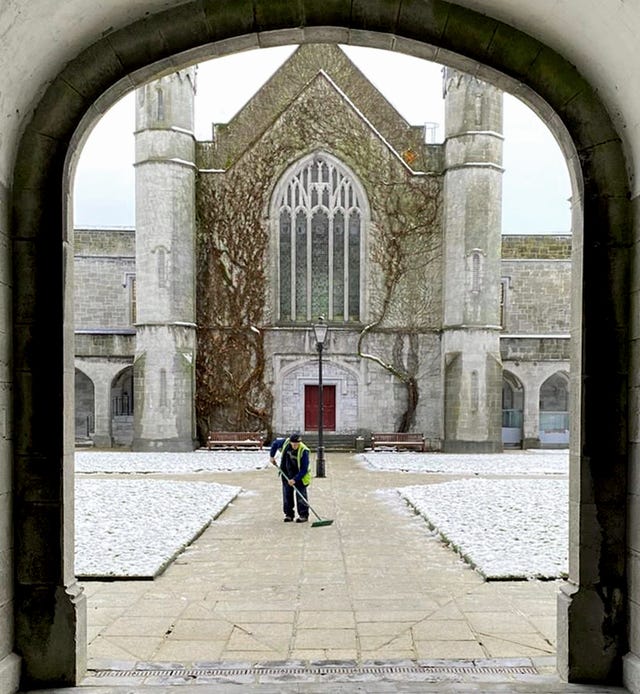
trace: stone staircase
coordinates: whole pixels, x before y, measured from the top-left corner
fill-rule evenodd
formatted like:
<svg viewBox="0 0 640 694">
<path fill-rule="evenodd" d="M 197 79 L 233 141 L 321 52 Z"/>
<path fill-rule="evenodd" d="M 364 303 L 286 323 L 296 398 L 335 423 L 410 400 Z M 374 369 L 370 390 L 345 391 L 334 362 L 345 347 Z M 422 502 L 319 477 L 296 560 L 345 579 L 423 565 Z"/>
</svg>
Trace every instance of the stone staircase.
<svg viewBox="0 0 640 694">
<path fill-rule="evenodd" d="M 325 451 L 339 451 L 344 452 L 357 450 L 356 434 L 343 435 L 331 433 L 323 433 L 323 440 Z M 306 433 L 301 437 L 307 446 L 314 451 L 317 449 L 318 439 L 317 433 Z M 370 435 L 364 438 L 364 446 L 370 446 Z"/>
</svg>

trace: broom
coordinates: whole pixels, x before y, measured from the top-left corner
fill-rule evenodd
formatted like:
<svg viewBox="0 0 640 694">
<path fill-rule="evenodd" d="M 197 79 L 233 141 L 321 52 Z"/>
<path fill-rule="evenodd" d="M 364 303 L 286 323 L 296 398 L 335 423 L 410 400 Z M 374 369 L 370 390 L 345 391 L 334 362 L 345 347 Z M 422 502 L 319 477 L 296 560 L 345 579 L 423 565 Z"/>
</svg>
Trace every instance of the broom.
<svg viewBox="0 0 640 694">
<path fill-rule="evenodd" d="M 326 519 L 322 519 L 315 511 L 297 488 L 293 486 L 295 493 L 306 503 L 308 507 L 316 517 L 319 520 L 312 522 L 311 527 L 318 527 L 329 526 L 333 524 L 334 520 Z M 279 474 L 288 482 L 290 481 L 284 472 L 279 468 Z"/>
</svg>

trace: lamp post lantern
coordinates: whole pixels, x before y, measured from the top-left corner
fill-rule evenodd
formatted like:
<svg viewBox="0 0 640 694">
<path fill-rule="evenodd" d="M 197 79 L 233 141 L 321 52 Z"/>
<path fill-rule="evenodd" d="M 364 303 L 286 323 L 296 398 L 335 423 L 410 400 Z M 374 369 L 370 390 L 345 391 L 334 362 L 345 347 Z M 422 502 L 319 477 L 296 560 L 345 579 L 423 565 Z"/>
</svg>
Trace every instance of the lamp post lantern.
<svg viewBox="0 0 640 694">
<path fill-rule="evenodd" d="M 324 318 L 320 316 L 318 322 L 313 327 L 316 343 L 316 347 L 319 359 L 318 364 L 318 440 L 316 466 L 316 477 L 325 478 L 325 464 L 323 434 L 324 405 L 323 398 L 322 361 L 322 356 L 324 344 L 327 336 L 328 327 L 324 322 Z"/>
</svg>

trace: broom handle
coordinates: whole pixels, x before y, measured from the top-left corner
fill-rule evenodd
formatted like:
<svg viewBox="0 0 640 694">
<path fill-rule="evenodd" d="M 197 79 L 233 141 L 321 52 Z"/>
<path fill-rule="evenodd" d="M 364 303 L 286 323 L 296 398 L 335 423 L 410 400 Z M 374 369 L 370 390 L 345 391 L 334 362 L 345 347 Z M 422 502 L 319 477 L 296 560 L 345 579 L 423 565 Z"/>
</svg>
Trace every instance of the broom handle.
<svg viewBox="0 0 640 694">
<path fill-rule="evenodd" d="M 305 502 L 307 506 L 312 512 L 318 520 L 323 520 L 315 511 L 297 488 L 294 484 L 293 488 L 296 494 Z M 281 476 L 288 482 L 290 482 L 290 480 L 287 476 L 282 470 L 281 468 L 278 468 Z"/>
</svg>

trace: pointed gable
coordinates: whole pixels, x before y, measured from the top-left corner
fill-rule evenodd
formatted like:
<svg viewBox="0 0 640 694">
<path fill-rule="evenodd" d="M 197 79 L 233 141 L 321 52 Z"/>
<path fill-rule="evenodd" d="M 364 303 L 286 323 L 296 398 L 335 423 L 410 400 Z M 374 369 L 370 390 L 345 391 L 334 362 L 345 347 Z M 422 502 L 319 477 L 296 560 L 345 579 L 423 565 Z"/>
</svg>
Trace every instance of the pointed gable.
<svg viewBox="0 0 640 694">
<path fill-rule="evenodd" d="M 235 162 L 247 148 L 268 130 L 279 116 L 283 114 L 319 75 L 323 75 L 341 95 L 346 105 L 360 114 L 371 128 L 413 168 L 421 168 L 425 148 L 423 128 L 409 125 L 403 118 L 336 44 L 305 44 L 300 46 L 236 115 L 229 123 L 215 125 L 215 142 L 204 144 L 207 156 L 203 157 L 208 168 L 227 168 Z"/>
</svg>

